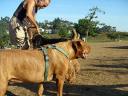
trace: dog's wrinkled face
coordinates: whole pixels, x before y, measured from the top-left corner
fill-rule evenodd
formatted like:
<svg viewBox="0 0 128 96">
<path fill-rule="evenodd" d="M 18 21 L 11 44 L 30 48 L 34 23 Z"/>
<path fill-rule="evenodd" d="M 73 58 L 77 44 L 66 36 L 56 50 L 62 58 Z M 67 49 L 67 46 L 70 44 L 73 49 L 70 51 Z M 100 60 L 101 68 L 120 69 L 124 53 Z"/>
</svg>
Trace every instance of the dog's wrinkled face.
<svg viewBox="0 0 128 96">
<path fill-rule="evenodd" d="M 89 54 L 91 49 L 89 45 L 88 46 L 86 42 L 85 44 L 85 42 L 81 40 L 76 40 L 78 41 L 73 41 L 73 43 L 74 49 L 76 53 L 76 57 L 78 58 L 82 58 L 86 59 L 88 55 Z"/>
</svg>

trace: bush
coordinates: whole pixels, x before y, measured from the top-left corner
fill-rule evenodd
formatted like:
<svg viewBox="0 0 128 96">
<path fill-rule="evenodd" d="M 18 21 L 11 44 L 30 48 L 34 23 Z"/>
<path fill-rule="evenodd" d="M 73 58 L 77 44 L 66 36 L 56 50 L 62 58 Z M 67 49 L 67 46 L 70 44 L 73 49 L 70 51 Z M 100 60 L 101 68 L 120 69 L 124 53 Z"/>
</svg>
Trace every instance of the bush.
<svg viewBox="0 0 128 96">
<path fill-rule="evenodd" d="M 111 32 L 107 34 L 107 37 L 111 39 L 112 40 L 120 39 L 119 38 L 119 33 L 115 32 Z"/>
</svg>

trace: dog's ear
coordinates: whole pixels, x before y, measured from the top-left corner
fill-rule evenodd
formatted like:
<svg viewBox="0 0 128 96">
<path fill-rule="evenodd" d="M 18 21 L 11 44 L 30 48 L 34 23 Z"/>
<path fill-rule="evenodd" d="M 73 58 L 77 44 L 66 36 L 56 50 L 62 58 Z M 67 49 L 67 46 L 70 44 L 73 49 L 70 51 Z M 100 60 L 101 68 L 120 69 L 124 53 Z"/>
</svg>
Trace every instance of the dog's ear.
<svg viewBox="0 0 128 96">
<path fill-rule="evenodd" d="M 81 42 L 79 41 L 73 41 L 72 44 L 74 48 L 78 49 L 82 47 Z"/>
<path fill-rule="evenodd" d="M 72 41 L 72 46 L 76 54 L 80 52 L 81 50 L 82 52 L 82 46 L 80 41 Z"/>
<path fill-rule="evenodd" d="M 76 29 L 72 29 L 72 38 L 70 39 L 75 40 L 76 40 L 80 38 L 80 33 L 79 35 L 76 31 Z"/>
</svg>

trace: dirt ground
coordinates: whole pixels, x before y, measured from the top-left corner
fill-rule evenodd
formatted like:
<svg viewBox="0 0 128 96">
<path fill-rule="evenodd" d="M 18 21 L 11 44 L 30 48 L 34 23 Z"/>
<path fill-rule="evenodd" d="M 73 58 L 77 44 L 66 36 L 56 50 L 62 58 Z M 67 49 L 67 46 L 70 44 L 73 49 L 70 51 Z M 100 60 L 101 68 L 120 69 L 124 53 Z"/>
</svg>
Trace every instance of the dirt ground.
<svg viewBox="0 0 128 96">
<path fill-rule="evenodd" d="M 85 60 L 79 59 L 81 66 L 81 70 L 79 74 L 77 74 L 77 78 L 75 83 L 71 85 L 67 84 L 64 85 L 64 93 L 63 91 L 64 96 L 128 96 L 128 41 L 122 41 L 120 42 L 112 42 L 96 43 L 92 43 L 90 44 L 92 49 L 91 53 L 88 58 L 89 59 Z M 15 85 L 10 85 L 8 89 L 7 96 L 36 96 L 37 86 L 36 84 L 13 84 Z M 54 81 L 49 83 L 46 83 L 44 84 L 45 90 L 44 94 L 50 96 L 56 96 L 56 89 Z"/>
</svg>

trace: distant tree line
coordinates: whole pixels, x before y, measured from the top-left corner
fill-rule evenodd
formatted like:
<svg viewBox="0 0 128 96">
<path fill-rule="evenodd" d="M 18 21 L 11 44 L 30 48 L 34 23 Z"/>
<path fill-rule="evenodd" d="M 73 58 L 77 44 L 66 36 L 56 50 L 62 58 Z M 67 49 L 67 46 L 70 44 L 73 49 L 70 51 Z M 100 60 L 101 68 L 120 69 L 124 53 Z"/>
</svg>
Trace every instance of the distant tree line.
<svg viewBox="0 0 128 96">
<path fill-rule="evenodd" d="M 75 24 L 69 21 L 63 20 L 59 18 L 55 18 L 52 22 L 46 21 L 42 23 L 43 22 L 39 22 L 39 26 L 44 29 L 44 31 L 48 29 L 51 29 L 52 30 L 52 34 L 58 34 L 62 37 L 66 37 L 69 36 L 69 33 L 72 28 L 73 28 L 74 25 Z"/>
<path fill-rule="evenodd" d="M 97 12 L 105 14 L 105 12 L 101 10 L 97 7 L 95 7 L 89 10 L 89 14 L 83 18 L 79 19 L 78 22 L 79 23 L 74 23 L 69 21 L 58 18 L 56 18 L 52 21 L 45 20 L 44 22 L 38 22 L 38 23 L 40 27 L 40 28 L 44 29 L 44 34 L 48 29 L 52 30 L 51 33 L 52 34 L 58 34 L 60 37 L 65 38 L 69 37 L 72 29 L 75 28 L 78 33 L 80 34 L 81 38 L 85 38 L 87 41 L 88 37 L 93 37 L 91 38 L 98 36 L 100 34 L 106 34 L 106 36 L 112 40 L 123 38 L 126 38 L 128 35 L 128 33 L 122 32 L 117 32 L 116 27 L 111 26 L 104 23 L 102 23 L 99 21 L 97 21 L 98 15 L 97 17 Z M 6 16 L 7 17 L 1 17 L 0 20 L 0 47 L 8 46 L 9 44 L 9 38 L 8 27 L 10 19 L 10 18 Z"/>
</svg>

